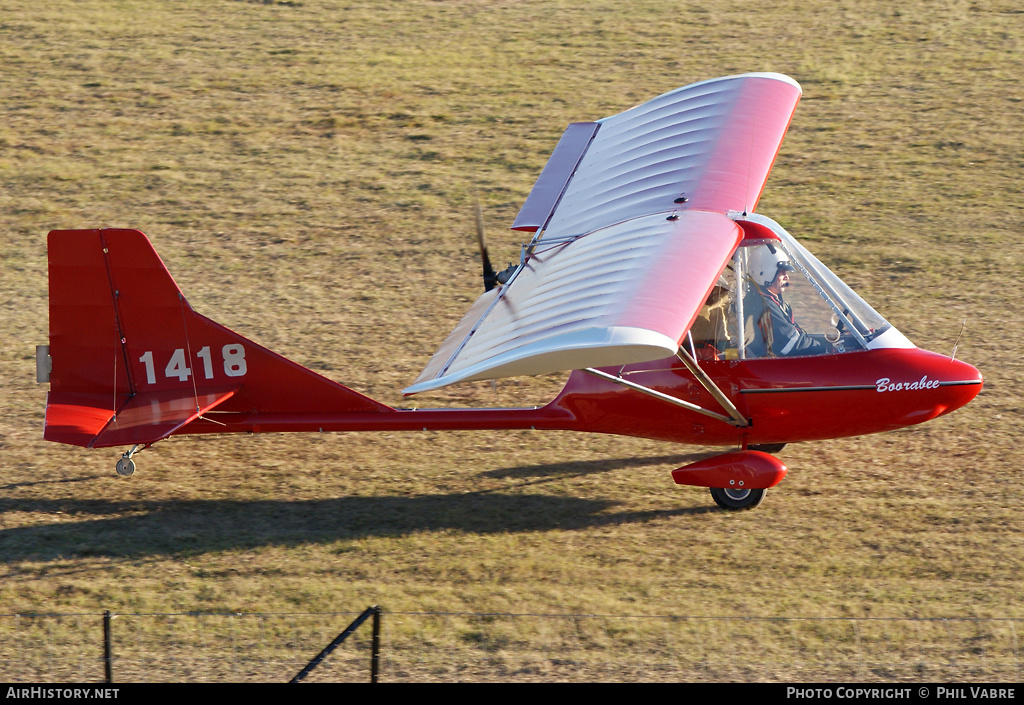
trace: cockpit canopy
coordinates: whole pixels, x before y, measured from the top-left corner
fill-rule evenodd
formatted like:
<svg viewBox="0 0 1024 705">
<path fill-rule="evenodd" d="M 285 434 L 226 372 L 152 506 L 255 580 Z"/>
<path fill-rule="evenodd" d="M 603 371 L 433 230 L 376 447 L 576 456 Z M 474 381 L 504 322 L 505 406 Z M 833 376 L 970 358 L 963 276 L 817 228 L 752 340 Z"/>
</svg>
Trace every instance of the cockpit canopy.
<svg viewBox="0 0 1024 705">
<path fill-rule="evenodd" d="M 697 359 L 741 359 L 836 354 L 878 347 L 911 347 L 910 343 L 866 302 L 783 229 L 765 218 L 777 238 L 747 239 L 742 242 L 716 284 L 690 331 L 689 342 Z"/>
</svg>

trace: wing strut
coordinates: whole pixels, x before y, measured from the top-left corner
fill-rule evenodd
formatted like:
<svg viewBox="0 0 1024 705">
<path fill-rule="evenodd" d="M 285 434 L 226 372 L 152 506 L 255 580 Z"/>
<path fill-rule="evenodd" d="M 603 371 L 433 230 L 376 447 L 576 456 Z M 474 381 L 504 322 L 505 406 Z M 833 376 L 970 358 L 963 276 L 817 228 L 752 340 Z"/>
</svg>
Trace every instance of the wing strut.
<svg viewBox="0 0 1024 705">
<path fill-rule="evenodd" d="M 696 368 L 695 376 L 722 405 L 731 414 L 727 416 L 704 408 L 697 405 L 663 393 L 645 386 L 593 368 L 586 368 L 581 371 L 606 380 L 618 384 L 666 402 L 738 427 L 746 427 L 750 425 L 748 420 L 743 416 L 714 383 L 696 364 L 684 350 L 683 355 L 690 359 L 680 358 L 692 372 Z"/>
<path fill-rule="evenodd" d="M 693 356 L 680 346 L 676 355 L 703 386 L 729 414 L 727 421 L 738 427 L 748 427 L 751 423 L 740 412 L 724 393 L 706 373 L 701 369 Z"/>
</svg>

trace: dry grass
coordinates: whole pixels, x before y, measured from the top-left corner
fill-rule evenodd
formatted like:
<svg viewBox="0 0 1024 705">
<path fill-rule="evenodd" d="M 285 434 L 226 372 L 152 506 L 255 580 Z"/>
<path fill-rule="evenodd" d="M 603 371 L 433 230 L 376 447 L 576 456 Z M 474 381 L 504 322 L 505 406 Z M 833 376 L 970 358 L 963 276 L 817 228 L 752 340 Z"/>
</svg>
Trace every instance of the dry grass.
<svg viewBox="0 0 1024 705">
<path fill-rule="evenodd" d="M 525 614 L 387 613 L 382 616 L 378 682 L 394 683 L 428 681 L 471 682 L 681 682 L 915 682 L 1018 682 L 1021 670 L 1014 621 L 1002 619 L 937 619 L 692 617 Z M 252 614 L 116 614 L 109 620 L 112 682 L 290 682 L 356 614 L 287 612 Z M 96 682 L 102 679 L 106 665 L 100 645 L 101 615 L 92 614 L 0 616 L 0 668 L 25 680 Z M 370 679 L 371 629 L 365 622 L 303 678 L 306 683 L 366 682 Z"/>
<path fill-rule="evenodd" d="M 736 3 L 408 2 L 132 2 L 7 0 L 0 22 L 0 379 L 4 400 L 0 422 L 0 603 L 5 611 L 340 611 L 380 603 L 386 610 L 781 616 L 1021 617 L 1022 490 L 1016 458 L 1020 430 L 1021 346 L 1021 122 L 1024 16 L 1012 2 L 786 3 L 752 9 Z M 33 346 L 47 337 L 45 233 L 52 228 L 122 226 L 147 231 L 195 308 L 281 353 L 386 402 L 394 404 L 480 288 L 472 238 L 472 204 L 481 200 L 496 257 L 516 258 L 518 237 L 506 230 L 566 123 L 600 117 L 694 80 L 756 69 L 782 71 L 802 82 L 804 97 L 759 209 L 788 228 L 920 346 L 948 353 L 966 316 L 959 355 L 986 373 L 986 390 L 969 408 L 919 428 L 874 437 L 792 446 L 782 454 L 792 473 L 758 511 L 737 514 L 715 511 L 705 491 L 674 486 L 667 472 L 703 451 L 623 438 L 516 432 L 173 439 L 139 455 L 140 472 L 128 480 L 113 475 L 116 453 L 58 446 L 40 441 L 45 388 L 33 383 Z M 435 397 L 438 403 L 508 405 L 547 399 L 559 379 L 469 385 Z"/>
</svg>

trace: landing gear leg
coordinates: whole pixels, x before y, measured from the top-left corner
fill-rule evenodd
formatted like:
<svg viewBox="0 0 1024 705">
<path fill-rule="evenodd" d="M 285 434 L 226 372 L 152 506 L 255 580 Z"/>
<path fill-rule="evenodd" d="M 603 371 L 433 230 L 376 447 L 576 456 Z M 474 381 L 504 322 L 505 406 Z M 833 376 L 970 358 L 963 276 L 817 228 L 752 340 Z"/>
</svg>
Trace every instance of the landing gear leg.
<svg viewBox="0 0 1024 705">
<path fill-rule="evenodd" d="M 774 444 L 754 444 L 747 447 L 750 450 L 756 450 L 772 454 L 780 452 L 787 444 L 785 443 L 776 443 Z"/>
<path fill-rule="evenodd" d="M 766 495 L 766 489 L 709 488 L 713 499 L 720 507 L 731 510 L 753 509 L 762 503 Z"/>
<path fill-rule="evenodd" d="M 125 452 L 117 462 L 115 468 L 118 475 L 125 476 L 130 476 L 135 472 L 136 466 L 132 456 L 140 450 L 140 446 L 136 444 L 129 450 Z"/>
</svg>

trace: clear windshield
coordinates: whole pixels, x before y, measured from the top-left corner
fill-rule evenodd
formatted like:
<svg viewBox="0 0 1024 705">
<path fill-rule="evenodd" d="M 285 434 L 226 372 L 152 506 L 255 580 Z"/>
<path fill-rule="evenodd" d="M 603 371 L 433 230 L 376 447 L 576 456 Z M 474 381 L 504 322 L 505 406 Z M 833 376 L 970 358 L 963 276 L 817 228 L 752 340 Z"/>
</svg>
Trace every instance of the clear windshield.
<svg viewBox="0 0 1024 705">
<path fill-rule="evenodd" d="M 838 354 L 863 349 L 890 326 L 880 315 L 809 252 L 784 231 L 779 234 L 782 240 L 747 243 L 740 247 L 715 287 L 691 329 L 692 343 L 697 359 L 730 359 Z"/>
<path fill-rule="evenodd" d="M 793 257 L 798 264 L 803 263 L 812 280 L 816 282 L 814 288 L 835 312 L 858 331 L 865 341 L 869 342 L 889 328 L 890 324 L 837 276 L 787 233 L 783 233 L 783 246 Z"/>
</svg>

